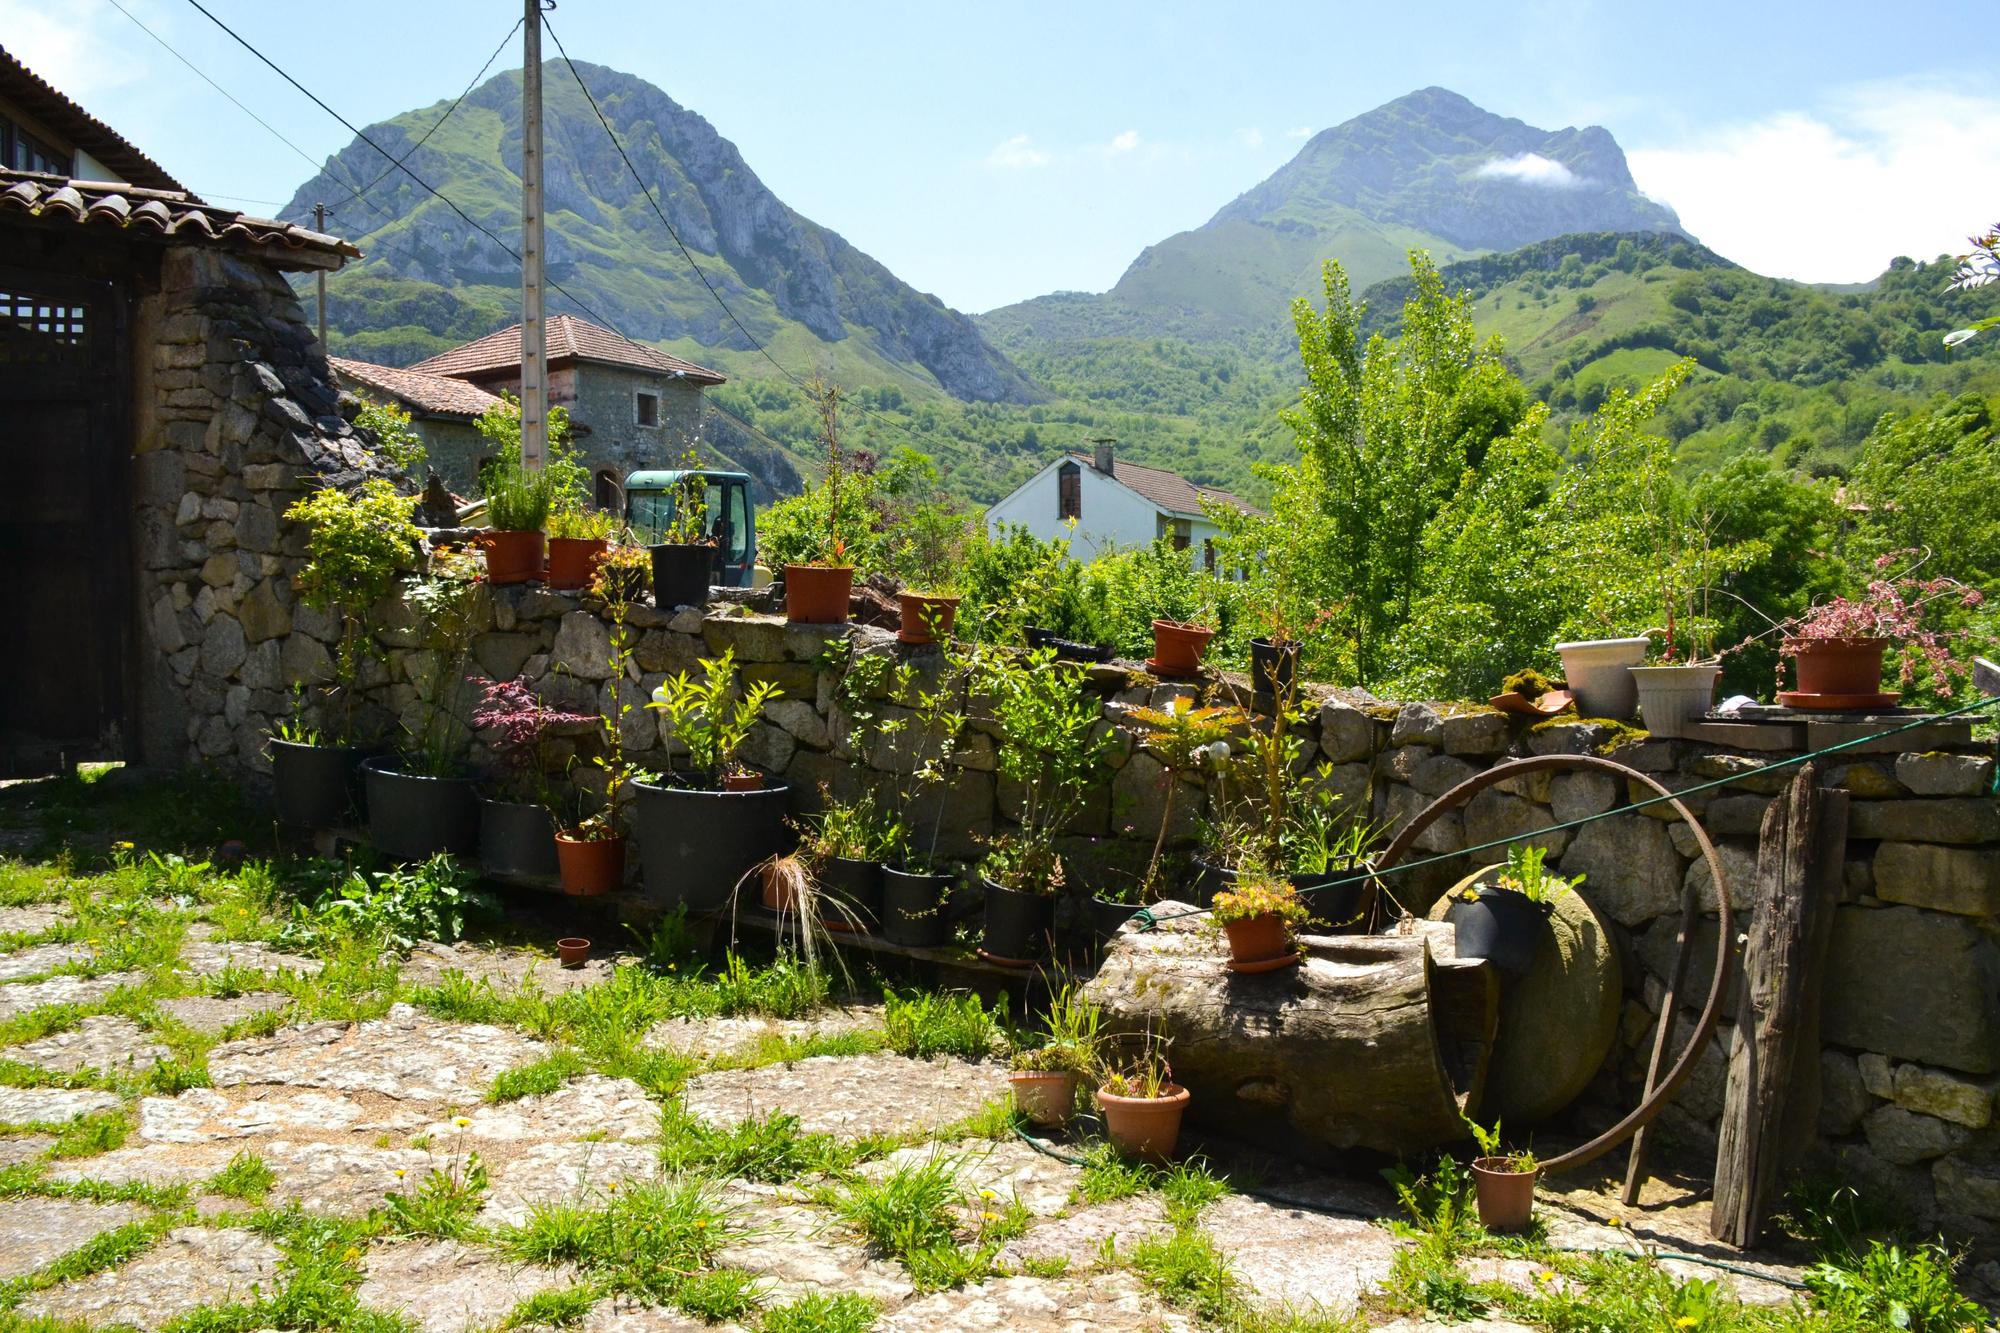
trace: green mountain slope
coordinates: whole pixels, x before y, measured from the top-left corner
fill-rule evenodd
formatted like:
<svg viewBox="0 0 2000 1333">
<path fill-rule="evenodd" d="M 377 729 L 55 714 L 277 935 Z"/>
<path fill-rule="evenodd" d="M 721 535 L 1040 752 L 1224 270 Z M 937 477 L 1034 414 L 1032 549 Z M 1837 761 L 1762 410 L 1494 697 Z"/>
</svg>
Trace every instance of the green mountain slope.
<svg viewBox="0 0 2000 1333">
<path fill-rule="evenodd" d="M 1261 355 L 1281 356 L 1291 345 L 1286 311 L 1293 297 L 1318 293 L 1320 269 L 1328 258 L 1340 259 L 1356 290 L 1405 272 L 1408 249 L 1428 249 L 1440 263 L 1584 230 L 1680 230 L 1673 212 L 1638 193 L 1617 143 L 1600 127 L 1547 132 L 1485 111 L 1453 92 L 1429 87 L 1315 135 L 1289 164 L 1221 210 L 1201 228 L 1170 237 L 1143 252 L 1108 293 L 1058 293 L 985 313 L 979 324 L 1011 356 L 1052 340 L 1107 336 L 1174 337 L 1197 343 L 1228 342 Z"/>
<path fill-rule="evenodd" d="M 707 363 L 752 352 L 752 337 L 796 373 L 829 364 L 850 379 L 985 401 L 1033 401 L 1038 392 L 962 315 L 912 288 L 836 234 L 786 208 L 709 123 L 642 79 L 593 65 L 578 66 L 669 220 L 743 325 L 741 330 L 703 286 L 632 179 L 565 64 L 545 65 L 549 277 L 581 301 L 581 306 L 551 291 L 550 309 L 594 316 L 633 336 Z M 403 365 L 518 319 L 519 262 L 359 138 L 299 189 L 281 217 L 310 223 L 314 202 L 327 203 L 330 227 L 359 244 L 366 258 L 329 280 L 330 342 L 337 353 Z M 440 126 L 444 103 L 369 127 L 368 136 L 397 158 L 418 146 L 406 165 L 509 246 L 519 249 L 520 73 L 513 70 L 480 85 Z"/>
</svg>

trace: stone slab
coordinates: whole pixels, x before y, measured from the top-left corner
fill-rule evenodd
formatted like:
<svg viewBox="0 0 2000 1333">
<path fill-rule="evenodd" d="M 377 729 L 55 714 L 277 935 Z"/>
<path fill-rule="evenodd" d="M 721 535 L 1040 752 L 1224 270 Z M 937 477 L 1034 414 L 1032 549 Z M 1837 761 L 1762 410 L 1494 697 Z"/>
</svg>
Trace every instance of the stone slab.
<svg viewBox="0 0 2000 1333">
<path fill-rule="evenodd" d="M 101 1003 L 120 987 L 143 985 L 148 979 L 144 972 L 131 971 L 101 974 L 95 977 L 60 975 L 38 982 L 0 985 L 0 1019 L 54 1004 L 77 1005 L 92 1005 Z"/>
<path fill-rule="evenodd" d="M 615 1186 L 656 1180 L 662 1175 L 655 1146 L 612 1141 L 552 1141 L 530 1144 L 492 1166 L 487 1201 L 480 1218 L 489 1225 L 522 1223 L 534 1206 L 581 1200 L 591 1206 L 602 1206 Z"/>
<path fill-rule="evenodd" d="M 1074 1208 L 1061 1216 L 1038 1221 L 1026 1233 L 1007 1244 L 1000 1257 L 1002 1261 L 1017 1266 L 1027 1261 L 1067 1260 L 1070 1273 L 1079 1273 L 1096 1265 L 1104 1241 L 1111 1240 L 1120 1251 L 1147 1239 L 1163 1238 L 1173 1231 L 1158 1196 L 1147 1194 Z"/>
<path fill-rule="evenodd" d="M 893 1309 L 911 1296 L 914 1288 L 899 1262 L 876 1255 L 822 1212 L 781 1202 L 775 1194 L 738 1201 L 731 1240 L 718 1255 L 718 1264 L 749 1271 L 770 1284 L 770 1302 L 781 1303 L 815 1291 L 855 1294 L 874 1300 L 883 1309 Z"/>
<path fill-rule="evenodd" d="M 275 951 L 258 942 L 191 940 L 183 946 L 178 968 L 200 975 L 212 976 L 233 968 L 268 974 L 288 972 L 315 975 L 323 966 L 317 959 Z"/>
<path fill-rule="evenodd" d="M 1393 1259 L 1394 1239 L 1386 1229 L 1365 1221 L 1267 1203 L 1244 1195 L 1229 1195 L 1215 1202 L 1202 1214 L 1201 1225 L 1229 1257 L 1235 1270 L 1263 1303 L 1340 1310 L 1356 1309 L 1362 1297 L 1386 1281 Z"/>
<path fill-rule="evenodd" d="M 13 1279 L 35 1272 L 101 1233 L 143 1220 L 144 1211 L 129 1204 L 100 1204 L 29 1196 L 9 1200 L 6 1207 L 5 1246 L 0 1248 L 0 1281 Z"/>
<path fill-rule="evenodd" d="M 778 1039 L 800 1039 L 882 1028 L 881 1006 L 856 1006 L 802 1020 L 783 1020 L 753 1016 L 736 1018 L 670 1019 L 657 1024 L 642 1038 L 642 1046 L 654 1049 L 673 1049 L 704 1057 L 752 1055 L 765 1043 Z"/>
<path fill-rule="evenodd" d="M 78 1117 L 116 1109 L 124 1104 L 121 1098 L 110 1092 L 73 1089 L 0 1087 L 0 1124 L 65 1123 Z"/>
<path fill-rule="evenodd" d="M 1683 733 L 1686 739 L 1726 746 L 1737 749 L 1765 752 L 1789 752 L 1807 749 L 1803 725 L 1770 723 L 1732 723 L 1700 721 L 1687 724 Z"/>
<path fill-rule="evenodd" d="M 1907 906 L 1876 908 L 1843 905 L 1835 916 L 1823 993 L 1822 1032 L 1825 1042 L 1976 1074 L 2000 1071 L 2000 951 L 1968 918 L 1923 911 Z"/>
<path fill-rule="evenodd" d="M 527 949 L 483 947 L 464 940 L 451 945 L 427 940 L 413 949 L 401 972 L 404 986 L 437 986 L 447 971 L 459 971 L 474 980 L 487 980 L 500 993 L 510 993 L 531 985 L 551 995 L 607 982 L 615 975 L 616 956 L 592 957 L 579 968 L 567 969 L 550 953 Z"/>
<path fill-rule="evenodd" d="M 258 1083 L 377 1092 L 396 1099 L 468 1104 L 479 1099 L 495 1075 L 506 1069 L 541 1058 L 549 1049 L 542 1043 L 491 1025 L 449 1023 L 419 1018 L 409 1005 L 396 1005 L 389 1018 L 353 1024 L 335 1020 L 282 1030 L 273 1036 L 228 1043 L 210 1051 L 209 1066 L 216 1087 Z"/>
<path fill-rule="evenodd" d="M 1005 1071 L 998 1063 L 974 1064 L 955 1059 L 925 1061 L 884 1053 L 854 1057 L 821 1057 L 751 1070 L 718 1071 L 690 1080 L 683 1093 L 688 1111 L 712 1125 L 727 1126 L 780 1111 L 799 1116 L 804 1130 L 850 1139 L 880 1135 L 928 1132 L 969 1117 L 1008 1095 Z"/>
<path fill-rule="evenodd" d="M 77 1073 L 90 1068 L 106 1076 L 144 1072 L 170 1055 L 169 1050 L 131 1020 L 119 1015 L 95 1015 L 82 1018 L 76 1027 L 27 1043 L 0 1050 L 0 1057 L 60 1073 Z"/>
<path fill-rule="evenodd" d="M 1954 721 L 1936 722 L 1898 732 L 1893 728 L 1907 725 L 1907 719 L 1887 723 L 1810 721 L 1806 722 L 1806 748 L 1816 751 L 1838 744 L 1859 742 L 1840 752 L 1841 758 L 1869 754 L 1899 754 L 1905 752 L 1947 749 L 1968 745 L 1971 741 L 1971 723 Z"/>
<path fill-rule="evenodd" d="M 91 962 L 97 955 L 97 950 L 82 943 L 52 943 L 0 956 L 0 981 L 17 982 L 25 978 L 42 975 L 64 966 Z"/>
<path fill-rule="evenodd" d="M 230 997 L 200 996 L 177 997 L 159 1001 L 159 1008 L 187 1027 L 208 1034 L 219 1034 L 231 1025 L 258 1014 L 284 1009 L 292 1003 L 292 996 L 281 992 L 256 991 Z"/>
<path fill-rule="evenodd" d="M 1188 1316 L 1166 1309 L 1132 1274 L 1119 1272 L 1050 1280 L 1027 1277 L 996 1278 L 978 1285 L 939 1292 L 914 1300 L 885 1316 L 876 1326 L 877 1333 L 968 1333 L 974 1330 L 1008 1329 L 1021 1333 L 1129 1333 L 1187 1333 L 1196 1326 Z"/>
<path fill-rule="evenodd" d="M 247 1229 L 176 1228 L 155 1247 L 123 1265 L 28 1297 L 19 1309 L 24 1316 L 133 1326 L 148 1333 L 200 1305 L 217 1306 L 254 1299 L 257 1291 L 276 1291 L 279 1251 L 268 1241 Z"/>
<path fill-rule="evenodd" d="M 404 1316 L 425 1333 L 461 1333 L 467 1329 L 498 1326 L 517 1303 L 543 1290 L 568 1287 L 573 1279 L 572 1271 L 508 1262 L 494 1252 L 449 1241 L 377 1244 L 369 1250 L 365 1265 L 366 1277 L 356 1294 L 361 1307 Z"/>
<path fill-rule="evenodd" d="M 70 919 L 71 913 L 66 904 L 49 903 L 0 908 L 0 934 L 37 934 L 51 929 L 61 922 Z"/>
</svg>

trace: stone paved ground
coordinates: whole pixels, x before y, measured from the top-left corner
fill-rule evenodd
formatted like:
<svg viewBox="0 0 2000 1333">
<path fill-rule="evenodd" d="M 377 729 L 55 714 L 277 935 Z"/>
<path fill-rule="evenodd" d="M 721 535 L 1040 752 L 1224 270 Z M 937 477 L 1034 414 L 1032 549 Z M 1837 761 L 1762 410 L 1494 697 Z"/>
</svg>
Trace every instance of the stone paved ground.
<svg viewBox="0 0 2000 1333">
<path fill-rule="evenodd" d="M 331 1266 L 354 1309 L 397 1315 L 427 1333 L 493 1330 L 525 1318 L 523 1302 L 572 1302 L 575 1326 L 598 1333 L 686 1333 L 697 1328 L 758 1330 L 757 1310 L 715 1321 L 606 1287 L 576 1258 L 510 1252 L 506 1237 L 551 1216 L 609 1217 L 622 1199 L 684 1184 L 662 1161 L 752 1120 L 797 1117 L 796 1131 L 862 1150 L 847 1184 L 801 1169 L 714 1179 L 723 1221 L 712 1265 L 750 1275 L 760 1308 L 843 1292 L 873 1302 L 879 1329 L 900 1333 L 1193 1330 L 1202 1320 L 1148 1283 L 1142 1257 L 1186 1224 L 1221 1256 L 1253 1305 L 1337 1312 L 1411 1333 L 1434 1327 L 1383 1296 L 1406 1242 L 1388 1228 L 1395 1201 L 1377 1178 L 1311 1172 L 1222 1141 L 1201 1145 L 1213 1166 L 1255 1186 L 1178 1218 L 1155 1189 L 1088 1202 L 1086 1169 L 1017 1138 L 993 1112 L 1006 1098 L 1005 1067 L 991 1060 L 912 1059 L 881 1049 L 879 1007 L 828 1008 L 802 1018 L 675 1016 L 647 1012 L 619 957 L 570 972 L 523 944 L 426 944 L 391 958 L 303 939 L 244 938 L 245 908 L 225 880 L 187 897 L 156 893 L 77 918 L 65 884 L 51 882 L 48 901 L 0 907 L 0 1136 L 0 1181 L 12 1193 L 0 1227 L 0 1281 L 22 1315 L 152 1330 L 200 1309 L 281 1297 L 312 1261 Z M 956 1287 L 926 1291 L 903 1263 L 840 1220 L 838 1197 L 942 1157 L 961 1190 L 954 1212 L 969 1236 L 980 1214 L 1016 1219 L 990 1249 L 987 1275 Z M 1550 1242 L 1589 1249 L 1657 1248 L 1723 1258 L 1706 1239 L 1706 1202 L 1678 1184 L 1655 1182 L 1640 1209 L 1618 1210 L 1612 1181 L 1560 1182 L 1543 1196 Z M 1468 1279 L 1531 1291 L 1550 1277 L 1542 1260 L 1489 1252 L 1459 1262 Z M 389 1200 L 476 1176 L 449 1223 L 398 1222 Z M 1667 1260 L 1676 1276 L 1714 1278 L 1747 1303 L 1785 1303 L 1794 1291 L 1778 1282 Z M 1726 1257 L 1774 1280 L 1797 1278 L 1781 1255 Z M 832 1043 L 859 1053 L 773 1059 Z M 265 1306 L 253 1326 L 281 1327 L 281 1306 Z M 1068 1137 L 1048 1146 L 1070 1156 L 1086 1146 Z M 124 935 L 107 944 L 106 922 L 129 920 Z M 1496 1316 L 1460 1329 L 1512 1329 Z"/>
</svg>

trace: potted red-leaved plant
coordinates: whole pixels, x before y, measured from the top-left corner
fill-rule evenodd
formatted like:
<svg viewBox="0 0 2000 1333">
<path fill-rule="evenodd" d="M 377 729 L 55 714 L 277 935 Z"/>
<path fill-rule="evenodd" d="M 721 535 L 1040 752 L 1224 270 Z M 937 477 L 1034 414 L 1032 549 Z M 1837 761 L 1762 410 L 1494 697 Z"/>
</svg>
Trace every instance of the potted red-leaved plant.
<svg viewBox="0 0 2000 1333">
<path fill-rule="evenodd" d="M 490 783 L 494 794 L 481 796 L 480 863 L 488 874 L 510 876 L 553 876 L 560 873 L 554 823 L 562 804 L 549 781 L 549 740 L 554 733 L 586 734 L 598 724 L 597 717 L 557 711 L 535 695 L 525 679 L 488 684 L 471 719 L 495 754 L 499 766 Z"/>
<path fill-rule="evenodd" d="M 1982 604 L 1982 593 L 1951 578 L 1921 579 L 1905 577 L 1875 579 L 1859 598 L 1836 597 L 1785 624 L 1781 648 L 1796 664 L 1797 689 L 1777 692 L 1777 701 L 1790 707 L 1835 710 L 1893 707 L 1902 693 L 1881 690 L 1886 650 L 1899 641 L 1904 649 L 1898 669 L 1899 681 L 1906 689 L 1916 684 L 1916 662 L 1923 661 L 1934 687 L 1947 696 L 1954 692 L 1953 680 L 1965 672 L 1952 656 L 1949 644 L 1969 638 L 1969 631 L 1928 628 L 1924 616 L 1931 603 L 1950 602 L 1969 609 Z M 1875 568 L 1882 571 L 1911 552 L 1892 552 L 1877 558 Z"/>
</svg>

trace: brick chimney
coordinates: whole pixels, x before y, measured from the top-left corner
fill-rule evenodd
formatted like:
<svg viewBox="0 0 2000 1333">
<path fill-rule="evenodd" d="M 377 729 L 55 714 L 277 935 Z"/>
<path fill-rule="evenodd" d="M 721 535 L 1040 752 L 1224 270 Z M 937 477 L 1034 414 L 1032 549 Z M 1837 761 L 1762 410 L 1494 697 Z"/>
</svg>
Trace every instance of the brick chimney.
<svg viewBox="0 0 2000 1333">
<path fill-rule="evenodd" d="M 1111 438 L 1096 438 L 1091 441 L 1095 446 L 1094 469 L 1108 477 L 1113 476 L 1113 447 L 1116 441 Z"/>
</svg>

